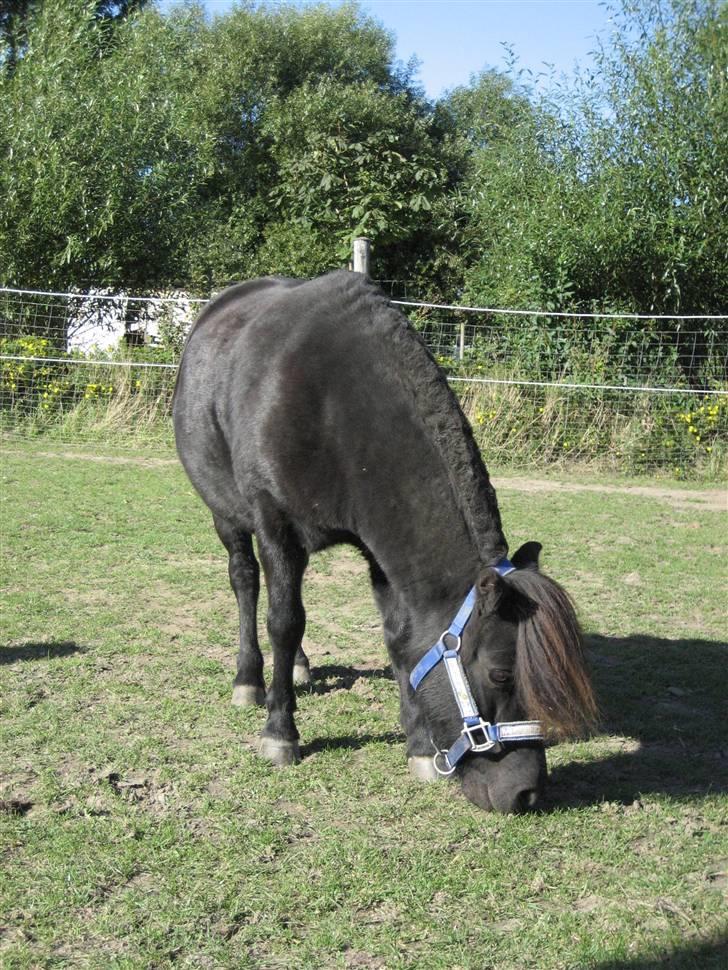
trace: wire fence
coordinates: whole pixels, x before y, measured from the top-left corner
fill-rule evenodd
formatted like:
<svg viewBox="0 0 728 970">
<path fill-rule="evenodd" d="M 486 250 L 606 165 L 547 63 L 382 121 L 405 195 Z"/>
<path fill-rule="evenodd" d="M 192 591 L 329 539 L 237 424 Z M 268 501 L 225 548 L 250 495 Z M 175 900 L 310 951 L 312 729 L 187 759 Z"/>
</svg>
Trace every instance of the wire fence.
<svg viewBox="0 0 728 970">
<path fill-rule="evenodd" d="M 525 467 L 578 461 L 629 472 L 659 467 L 681 476 L 699 469 L 718 475 L 726 468 L 728 431 L 728 316 L 651 316 L 631 314 L 578 314 L 433 304 L 392 299 L 408 316 L 452 381 L 489 463 Z M 177 293 L 138 297 L 115 293 L 59 293 L 0 288 L 0 432 L 5 440 L 23 440 L 39 436 L 74 444 L 102 442 L 123 448 L 173 447 L 169 410 L 183 338 L 206 299 Z"/>
</svg>

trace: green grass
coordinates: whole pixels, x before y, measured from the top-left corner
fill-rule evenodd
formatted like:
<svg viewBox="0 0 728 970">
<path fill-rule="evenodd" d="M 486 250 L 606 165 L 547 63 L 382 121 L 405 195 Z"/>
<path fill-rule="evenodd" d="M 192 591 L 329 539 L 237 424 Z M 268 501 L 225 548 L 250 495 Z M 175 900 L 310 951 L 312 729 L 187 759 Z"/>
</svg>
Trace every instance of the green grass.
<svg viewBox="0 0 728 970">
<path fill-rule="evenodd" d="M 482 970 L 724 967 L 728 851 L 725 782 L 728 754 L 721 708 L 725 693 L 725 528 L 717 492 L 685 487 L 636 491 L 616 480 L 579 478 L 573 491 L 553 481 L 539 492 L 493 474 L 511 547 L 531 537 L 544 542 L 544 567 L 572 592 L 582 615 L 604 717 L 602 735 L 551 748 L 549 811 L 531 818 L 482 814 L 450 784 L 419 786 L 407 774 L 395 686 L 390 679 L 365 570 L 353 553 L 339 549 L 315 557 L 306 578 L 307 645 L 316 677 L 314 689 L 300 692 L 298 720 L 305 760 L 294 769 L 272 770 L 253 753 L 263 714 L 229 706 L 237 620 L 223 554 L 206 511 L 173 461 L 91 460 L 12 444 L 2 455 L 3 610 L 0 656 L 0 967 L 416 968 Z"/>
</svg>

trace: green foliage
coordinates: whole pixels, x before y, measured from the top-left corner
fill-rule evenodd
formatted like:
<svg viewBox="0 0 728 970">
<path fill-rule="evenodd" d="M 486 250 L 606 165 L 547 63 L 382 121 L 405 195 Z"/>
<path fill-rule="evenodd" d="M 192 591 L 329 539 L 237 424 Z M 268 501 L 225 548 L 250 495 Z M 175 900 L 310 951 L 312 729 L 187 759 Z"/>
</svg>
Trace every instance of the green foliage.
<svg viewBox="0 0 728 970">
<path fill-rule="evenodd" d="M 466 294 L 491 305 L 568 309 L 606 308 L 661 313 L 724 312 L 728 295 L 726 202 L 728 198 L 727 85 L 728 20 L 725 7 L 712 0 L 626 0 L 612 11 L 615 30 L 598 51 L 595 70 L 573 86 L 550 87 L 546 94 L 509 93 L 512 106 L 509 126 L 487 124 L 498 117 L 481 91 L 485 80 L 492 88 L 498 80 L 487 77 L 450 97 L 461 116 L 468 118 L 474 152 L 466 180 Z"/>
<path fill-rule="evenodd" d="M 169 325 L 161 328 L 165 338 L 159 345 L 128 348 L 122 341 L 118 349 L 105 354 L 96 349 L 89 357 L 77 351 L 66 353 L 57 349 L 47 337 L 30 336 L 0 337 L 0 356 L 11 358 L 0 360 L 0 428 L 11 433 L 56 435 L 62 437 L 70 434 L 101 440 L 129 432 L 130 426 L 147 440 L 165 438 L 169 435 L 168 423 L 175 369 L 143 367 L 147 363 L 166 364 L 177 357 L 177 329 Z"/>
<path fill-rule="evenodd" d="M 197 237 L 190 240 L 190 277 L 197 282 L 216 285 L 262 273 L 285 273 L 307 277 L 347 262 L 352 234 L 372 234 L 379 252 L 427 233 L 426 212 L 434 193 L 443 191 L 437 134 L 428 120 L 429 108 L 412 84 L 409 71 L 393 63 L 393 38 L 351 3 L 334 9 L 323 5 L 303 8 L 240 8 L 213 23 L 208 38 L 214 49 L 198 92 L 197 108 L 199 121 L 217 134 L 215 166 L 202 207 Z M 379 265 L 385 276 L 390 274 L 384 257 Z"/>
<path fill-rule="evenodd" d="M 483 453 L 492 463 L 532 468 L 552 468 L 556 466 L 585 466 L 630 474 L 643 474 L 660 470 L 680 479 L 695 477 L 724 479 L 728 465 L 728 407 L 724 398 L 614 393 L 602 390 L 573 390 L 565 392 L 543 387 L 486 385 L 465 386 L 462 392 L 463 404 Z"/>
<path fill-rule="evenodd" d="M 432 106 L 417 87 L 412 70 L 395 62 L 393 37 L 355 4 L 298 6 L 242 4 L 211 20 L 193 3 L 165 12 L 140 1 L 101 3 L 88 0 L 16 1 L 0 21 L 0 160 L 0 283 L 63 289 L 105 285 L 131 292 L 180 284 L 204 294 L 239 278 L 279 273 L 308 277 L 347 262 L 353 234 L 372 237 L 375 277 L 407 281 L 410 294 L 504 307 L 722 314 L 728 302 L 728 165 L 728 15 L 718 0 L 614 0 L 613 31 L 598 47 L 594 69 L 573 83 L 529 85 L 512 58 L 508 73 L 485 71 Z M 502 351 L 549 373 L 594 382 L 637 360 L 635 324 L 624 321 L 607 334 L 589 327 L 567 339 L 542 327 L 509 331 Z M 712 371 L 696 363 L 677 332 L 670 361 L 675 380 L 720 387 L 727 375 L 718 362 L 726 350 L 706 328 L 701 340 L 711 346 Z M 472 350 L 489 361 L 490 346 Z"/>
<path fill-rule="evenodd" d="M 313 232 L 314 238 L 327 240 L 333 265 L 349 258 L 353 236 L 369 236 L 383 246 L 404 240 L 426 225 L 433 192 L 439 189 L 443 173 L 432 144 L 428 122 L 404 95 L 393 95 L 379 91 L 374 83 L 342 86 L 326 79 L 314 85 L 305 84 L 284 100 L 271 103 L 261 131 L 270 141 L 270 152 L 279 179 L 268 196 L 276 213 Z"/>
<path fill-rule="evenodd" d="M 0 118 L 5 161 L 0 170 L 0 191 L 5 203 L 0 211 L 0 263 L 4 279 L 66 286 L 97 281 L 137 288 L 182 273 L 184 242 L 194 222 L 190 202 L 207 169 L 207 143 L 187 126 L 191 93 L 184 86 L 192 53 L 181 29 L 173 28 L 152 9 L 143 15 L 143 30 L 133 17 L 116 26 L 116 43 L 109 45 L 108 26 L 96 16 L 96 5 L 82 0 L 48 0 L 29 25 L 28 48 L 11 79 L 3 79 Z"/>
<path fill-rule="evenodd" d="M 504 466 L 541 468 L 579 463 L 602 469 L 642 473 L 660 469 L 678 477 L 724 478 L 728 465 L 728 403 L 723 396 L 659 395 L 509 384 L 514 377 L 531 378 L 534 374 L 528 342 L 521 345 L 522 357 L 487 358 L 487 341 L 468 349 L 462 362 L 443 355 L 437 361 L 452 378 L 464 375 L 502 379 L 504 384 L 454 384 L 487 461 Z M 116 351 L 64 354 L 46 337 L 21 336 L 0 338 L 0 355 L 17 358 L 0 361 L 0 426 L 12 434 L 39 434 L 63 440 L 113 441 L 119 444 L 161 442 L 172 447 L 170 409 L 176 369 L 143 366 L 173 363 L 177 359 L 184 329 L 171 317 L 160 320 L 160 343 L 129 347 L 122 341 Z M 584 380 L 601 365 L 597 350 L 581 359 L 583 371 L 565 375 Z M 539 349 L 538 360 L 542 366 L 561 366 L 557 342 L 551 363 Z M 614 372 L 607 369 L 598 376 L 607 381 Z M 565 359 L 579 360 L 574 350 Z M 564 374 L 540 374 L 547 378 Z"/>
</svg>

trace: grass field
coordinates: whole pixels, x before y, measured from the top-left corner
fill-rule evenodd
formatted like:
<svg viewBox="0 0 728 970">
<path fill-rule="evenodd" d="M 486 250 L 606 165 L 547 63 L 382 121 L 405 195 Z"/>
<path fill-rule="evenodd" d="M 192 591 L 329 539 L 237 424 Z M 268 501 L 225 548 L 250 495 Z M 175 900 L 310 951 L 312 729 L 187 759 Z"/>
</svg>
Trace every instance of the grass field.
<svg viewBox="0 0 728 970">
<path fill-rule="evenodd" d="M 300 689 L 298 720 L 305 760 L 293 769 L 271 770 L 253 754 L 263 714 L 229 705 L 237 621 L 223 554 L 207 513 L 173 460 L 46 452 L 36 446 L 8 445 L 2 455 L 3 614 L 0 659 L 0 967 L 29 967 L 366 968 L 456 970 L 715 968 L 728 966 L 726 926 L 728 876 L 725 575 L 725 495 L 714 489 L 590 479 L 531 481 L 494 476 L 510 546 L 535 537 L 544 543 L 544 568 L 571 590 L 582 617 L 604 720 L 598 737 L 548 749 L 551 783 L 547 811 L 529 818 L 483 814 L 448 783 L 420 786 L 407 773 L 397 700 L 363 566 L 349 550 L 315 556 L 306 578 L 307 647 L 316 678 L 312 689 Z"/>
</svg>

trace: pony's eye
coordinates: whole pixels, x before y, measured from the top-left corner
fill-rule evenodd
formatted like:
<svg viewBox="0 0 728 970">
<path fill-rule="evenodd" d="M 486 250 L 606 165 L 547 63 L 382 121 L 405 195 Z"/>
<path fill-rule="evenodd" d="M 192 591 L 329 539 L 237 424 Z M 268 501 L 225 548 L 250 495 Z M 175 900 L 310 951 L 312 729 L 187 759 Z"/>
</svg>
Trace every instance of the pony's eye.
<svg viewBox="0 0 728 970">
<path fill-rule="evenodd" d="M 492 669 L 489 673 L 490 678 L 494 683 L 505 686 L 511 684 L 513 680 L 513 676 L 511 670 L 501 669 Z"/>
</svg>

